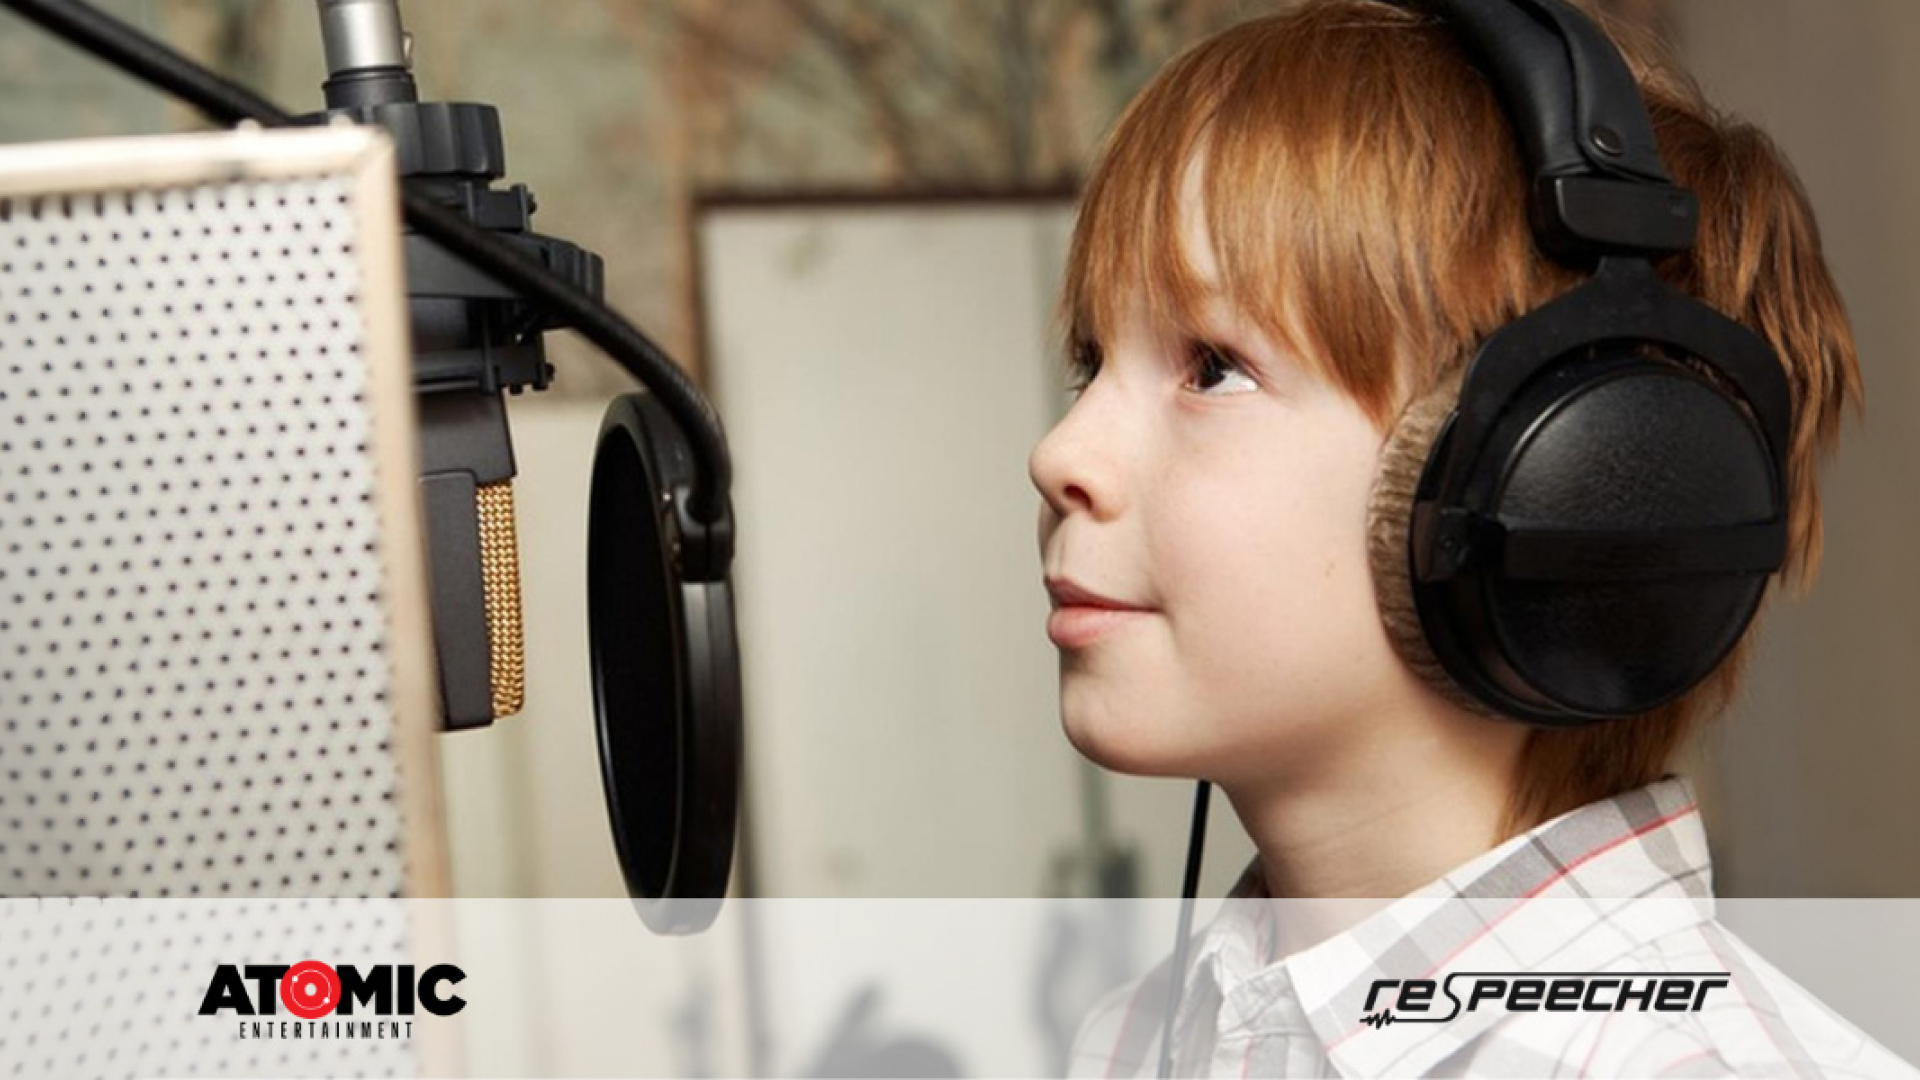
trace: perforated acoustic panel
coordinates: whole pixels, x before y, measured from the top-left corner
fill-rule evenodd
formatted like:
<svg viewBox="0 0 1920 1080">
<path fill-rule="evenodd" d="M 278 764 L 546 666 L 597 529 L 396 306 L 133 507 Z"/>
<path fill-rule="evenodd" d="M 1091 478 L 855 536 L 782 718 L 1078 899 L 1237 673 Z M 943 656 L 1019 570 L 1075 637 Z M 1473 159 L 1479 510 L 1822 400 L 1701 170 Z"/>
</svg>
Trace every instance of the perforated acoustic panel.
<svg viewBox="0 0 1920 1080">
<path fill-rule="evenodd" d="M 391 150 L 381 137 L 357 129 L 189 136 L 0 149 L 0 893 L 7 896 L 234 897 L 392 897 L 445 892 L 432 747 L 434 713 L 414 492 L 411 408 Z M 72 1063 L 20 1022 L 18 1004 L 49 992 L 62 958 L 16 971 L 28 933 L 0 924 L 0 1010 L 0 1064 L 44 1076 Z M 173 932 L 231 963 L 301 960 L 261 953 L 260 930 L 214 905 Z M 388 949 L 406 934 L 396 919 L 321 908 L 304 918 L 340 956 Z M 128 1050 L 130 1072 L 267 1070 L 285 1049 L 215 1063 L 178 1054 L 164 1058 Z M 402 1047 L 352 1059 L 386 1072 L 406 1058 Z"/>
</svg>

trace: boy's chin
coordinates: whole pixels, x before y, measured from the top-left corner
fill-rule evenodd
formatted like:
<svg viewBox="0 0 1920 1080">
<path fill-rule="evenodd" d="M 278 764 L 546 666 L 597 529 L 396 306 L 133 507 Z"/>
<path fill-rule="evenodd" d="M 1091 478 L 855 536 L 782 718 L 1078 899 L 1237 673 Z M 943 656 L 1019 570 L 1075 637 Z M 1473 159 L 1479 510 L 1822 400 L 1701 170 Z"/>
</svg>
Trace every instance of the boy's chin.
<svg viewBox="0 0 1920 1080">
<path fill-rule="evenodd" d="M 1169 738 L 1178 734 L 1165 729 L 1168 719 L 1137 715 L 1117 715 L 1107 710 L 1062 705 L 1062 725 L 1068 741 L 1087 760 L 1109 771 L 1144 777 L 1172 777 L 1197 775 L 1196 747 L 1176 744 Z"/>
</svg>

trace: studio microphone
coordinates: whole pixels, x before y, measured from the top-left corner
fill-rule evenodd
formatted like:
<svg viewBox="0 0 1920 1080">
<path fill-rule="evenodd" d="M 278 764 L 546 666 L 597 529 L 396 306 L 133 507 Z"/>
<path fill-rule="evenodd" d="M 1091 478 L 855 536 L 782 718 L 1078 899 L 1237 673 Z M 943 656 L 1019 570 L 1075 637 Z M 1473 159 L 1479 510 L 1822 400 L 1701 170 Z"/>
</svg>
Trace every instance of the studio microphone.
<svg viewBox="0 0 1920 1080">
<path fill-rule="evenodd" d="M 590 656 L 603 783 L 616 853 L 639 914 L 657 932 L 683 933 L 702 929 L 714 919 L 730 878 L 742 751 L 740 677 L 731 587 L 732 519 L 724 482 L 701 477 L 699 449 L 659 398 L 643 391 L 613 401 L 597 439 L 591 483 L 587 561 Z M 503 395 L 547 388 L 552 378 L 541 335 L 570 324 L 549 305 L 532 304 L 416 230 L 405 239 L 435 636 L 447 728 L 479 727 L 521 708 L 524 690 L 524 659 L 511 481 L 515 471 Z M 603 293 L 599 256 L 531 229 L 534 200 L 525 187 L 491 188 L 506 173 L 499 114 L 486 104 L 420 102 L 410 68 L 411 41 L 401 25 L 397 0 L 318 0 L 327 62 L 326 115 L 379 125 L 395 138 L 403 185 L 505 241 L 597 301 Z M 720 447 L 717 417 L 705 416 Z"/>
<path fill-rule="evenodd" d="M 447 728 L 475 727 L 521 708 L 524 663 L 511 481 L 515 471 L 503 395 L 548 388 L 542 333 L 571 325 L 617 355 L 642 353 L 655 367 L 646 390 L 613 401 L 597 438 L 590 493 L 587 564 L 590 659 L 603 784 L 616 854 L 638 914 L 657 933 L 704 930 L 715 919 L 731 873 L 742 753 L 740 674 L 730 572 L 734 550 L 728 459 L 717 416 L 651 343 L 623 323 L 601 326 L 603 308 L 578 312 L 579 323 L 474 269 L 473 252 L 448 250 L 440 243 L 464 235 L 459 229 L 405 236 L 434 624 Z M 419 102 L 396 0 L 318 0 L 328 69 L 325 115 L 378 125 L 394 137 L 403 184 L 413 193 L 508 244 L 597 302 L 603 293 L 599 256 L 530 229 L 534 200 L 525 187 L 491 188 L 506 173 L 499 115 L 490 105 Z M 677 416 L 667 390 L 684 403 Z"/>
<path fill-rule="evenodd" d="M 415 230 L 404 236 L 420 437 L 421 492 L 429 544 L 429 578 L 444 728 L 474 728 L 519 711 L 524 702 L 525 661 L 512 481 L 516 471 L 504 397 L 551 385 L 542 334 L 565 324 L 455 257 Z M 460 102 L 421 102 L 411 70 L 411 45 L 395 0 L 318 0 L 326 63 L 325 112 L 307 119 L 316 122 L 340 117 L 385 128 L 394 141 L 402 184 L 469 222 L 511 242 L 596 300 L 602 295 L 602 260 L 570 243 L 538 234 L 530 226 L 536 202 L 523 184 L 500 190 L 491 186 L 507 172 L 499 114 L 489 105 Z"/>
</svg>

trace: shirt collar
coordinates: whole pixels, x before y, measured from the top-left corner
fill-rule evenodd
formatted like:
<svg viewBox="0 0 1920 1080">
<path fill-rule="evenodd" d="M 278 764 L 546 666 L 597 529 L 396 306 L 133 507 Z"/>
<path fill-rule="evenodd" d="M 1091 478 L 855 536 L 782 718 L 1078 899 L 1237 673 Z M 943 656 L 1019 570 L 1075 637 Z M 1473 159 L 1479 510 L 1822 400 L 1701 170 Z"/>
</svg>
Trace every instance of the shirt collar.
<svg viewBox="0 0 1920 1080">
<path fill-rule="evenodd" d="M 1571 811 L 1500 845 L 1368 917 L 1340 935 L 1273 963 L 1274 918 L 1286 918 L 1285 903 L 1268 904 L 1257 862 L 1247 869 L 1196 949 L 1196 968 L 1205 969 L 1219 1002 L 1218 1032 L 1257 1034 L 1266 1017 L 1303 1014 L 1343 1076 L 1420 1075 L 1506 1015 L 1484 1006 L 1444 1022 L 1365 1025 L 1367 997 L 1375 979 L 1444 978 L 1452 972 L 1590 972 L 1657 937 L 1713 918 L 1708 850 L 1692 790 L 1683 779 L 1672 778 Z M 1272 1002 L 1291 993 L 1299 1007 L 1277 1012 Z"/>
</svg>

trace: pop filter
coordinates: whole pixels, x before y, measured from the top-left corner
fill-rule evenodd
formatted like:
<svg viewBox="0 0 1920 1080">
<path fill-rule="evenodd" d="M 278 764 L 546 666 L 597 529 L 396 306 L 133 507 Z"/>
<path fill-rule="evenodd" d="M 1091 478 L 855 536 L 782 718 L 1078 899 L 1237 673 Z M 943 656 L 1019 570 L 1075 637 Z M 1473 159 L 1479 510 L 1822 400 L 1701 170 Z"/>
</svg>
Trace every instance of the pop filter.
<svg viewBox="0 0 1920 1080">
<path fill-rule="evenodd" d="M 590 653 L 602 775 L 617 854 L 636 909 L 649 928 L 659 933 L 695 933 L 712 924 L 726 890 L 734 843 L 741 756 L 740 676 L 730 579 L 731 517 L 724 512 L 716 526 L 701 526 L 687 510 L 696 470 L 688 442 L 653 395 L 642 391 L 617 398 L 608 409 L 597 443 L 589 501 L 588 586 Z"/>
</svg>

